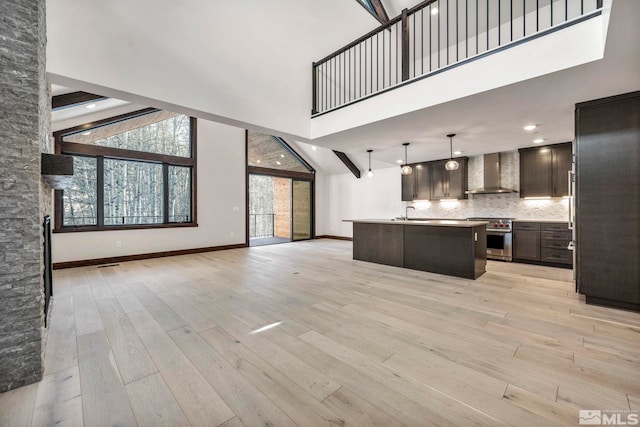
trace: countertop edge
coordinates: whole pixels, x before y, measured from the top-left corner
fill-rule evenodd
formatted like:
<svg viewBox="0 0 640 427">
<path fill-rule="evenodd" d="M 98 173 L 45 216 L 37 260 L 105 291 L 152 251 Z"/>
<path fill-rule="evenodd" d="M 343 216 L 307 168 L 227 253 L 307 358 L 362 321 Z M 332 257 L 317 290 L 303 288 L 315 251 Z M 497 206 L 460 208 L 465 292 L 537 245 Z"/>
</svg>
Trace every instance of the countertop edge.
<svg viewBox="0 0 640 427">
<path fill-rule="evenodd" d="M 416 220 L 398 220 L 368 219 L 346 219 L 341 221 L 344 222 L 377 224 L 401 225 L 418 226 L 456 227 L 457 228 L 470 228 L 480 226 L 486 226 L 487 221 L 464 221 L 442 220 L 426 220 L 422 221 Z"/>
</svg>

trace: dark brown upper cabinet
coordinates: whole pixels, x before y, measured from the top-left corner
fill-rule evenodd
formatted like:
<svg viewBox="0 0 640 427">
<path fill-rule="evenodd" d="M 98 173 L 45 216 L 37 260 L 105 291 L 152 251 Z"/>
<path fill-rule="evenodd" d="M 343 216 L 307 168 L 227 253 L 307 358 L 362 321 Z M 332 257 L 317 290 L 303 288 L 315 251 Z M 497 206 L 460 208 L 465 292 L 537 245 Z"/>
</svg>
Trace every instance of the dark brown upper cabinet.
<svg viewBox="0 0 640 427">
<path fill-rule="evenodd" d="M 468 158 L 466 157 L 455 158 L 460 164 L 459 170 L 453 171 L 448 171 L 443 167 L 448 160 L 442 160 L 412 164 L 413 171 L 412 175 L 402 176 L 402 201 L 423 200 L 458 199 L 464 199 L 469 198 L 465 191 L 469 188 L 467 184 Z"/>
<path fill-rule="evenodd" d="M 416 179 L 414 173 L 408 175 L 401 175 L 402 195 L 402 201 L 411 201 L 415 199 L 415 193 L 416 195 L 415 188 Z"/>
<path fill-rule="evenodd" d="M 571 169 L 572 157 L 572 148 L 571 143 L 560 144 L 538 147 L 523 148 L 519 150 L 520 156 L 520 197 L 560 197 L 568 195 L 568 173 Z"/>
<path fill-rule="evenodd" d="M 445 165 L 449 159 L 431 162 L 431 200 L 450 199 L 465 199 L 469 197 L 466 193 L 468 188 L 467 181 L 467 172 L 468 168 L 467 161 L 467 157 L 463 158 L 456 158 L 460 166 L 457 170 L 449 171 L 445 169 Z"/>
<path fill-rule="evenodd" d="M 430 179 L 430 165 L 428 161 L 423 163 L 419 163 L 411 164 L 413 171 L 411 175 L 402 175 L 402 201 L 425 200 L 429 200 L 431 196 Z"/>
</svg>

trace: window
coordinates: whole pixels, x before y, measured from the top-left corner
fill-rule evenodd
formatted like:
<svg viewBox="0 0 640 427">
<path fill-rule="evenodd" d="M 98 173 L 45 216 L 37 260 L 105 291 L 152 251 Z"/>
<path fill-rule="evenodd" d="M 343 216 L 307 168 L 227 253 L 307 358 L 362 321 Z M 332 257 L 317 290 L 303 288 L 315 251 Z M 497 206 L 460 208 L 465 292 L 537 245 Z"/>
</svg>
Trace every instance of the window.
<svg viewBox="0 0 640 427">
<path fill-rule="evenodd" d="M 187 116 L 153 109 L 148 109 L 127 115 L 54 133 L 56 148 L 60 153 L 74 156 L 74 175 L 71 187 L 56 193 L 56 227 L 57 231 L 85 231 L 124 228 L 160 227 L 194 225 L 195 199 L 195 119 Z"/>
</svg>

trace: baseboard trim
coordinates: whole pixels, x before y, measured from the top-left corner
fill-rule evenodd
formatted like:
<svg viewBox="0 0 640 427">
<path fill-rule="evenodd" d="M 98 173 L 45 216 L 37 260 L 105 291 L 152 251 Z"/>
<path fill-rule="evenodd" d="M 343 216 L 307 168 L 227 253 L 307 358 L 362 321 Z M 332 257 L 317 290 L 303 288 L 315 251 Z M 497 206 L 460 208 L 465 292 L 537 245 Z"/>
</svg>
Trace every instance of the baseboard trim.
<svg viewBox="0 0 640 427">
<path fill-rule="evenodd" d="M 194 254 L 217 251 L 242 248 L 246 248 L 248 245 L 244 244 L 239 244 L 219 246 L 167 251 L 142 254 L 129 255 L 123 256 L 102 258 L 83 260 L 65 262 L 53 263 L 53 268 L 54 270 L 89 266 L 141 260 L 165 257 Z"/>
<path fill-rule="evenodd" d="M 317 239 L 332 239 L 336 240 L 353 241 L 353 238 L 349 237 L 340 236 L 328 235 L 320 235 L 315 237 Z"/>
</svg>

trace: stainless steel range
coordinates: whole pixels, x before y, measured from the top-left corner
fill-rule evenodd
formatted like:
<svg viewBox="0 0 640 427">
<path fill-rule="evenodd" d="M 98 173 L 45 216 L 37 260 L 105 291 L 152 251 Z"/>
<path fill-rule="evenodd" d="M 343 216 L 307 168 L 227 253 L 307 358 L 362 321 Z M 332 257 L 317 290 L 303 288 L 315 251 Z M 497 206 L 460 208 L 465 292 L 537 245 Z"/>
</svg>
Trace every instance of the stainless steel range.
<svg viewBox="0 0 640 427">
<path fill-rule="evenodd" d="M 468 218 L 468 220 L 481 221 L 488 221 L 487 228 L 487 259 L 494 259 L 508 261 L 512 261 L 512 218 Z"/>
</svg>

